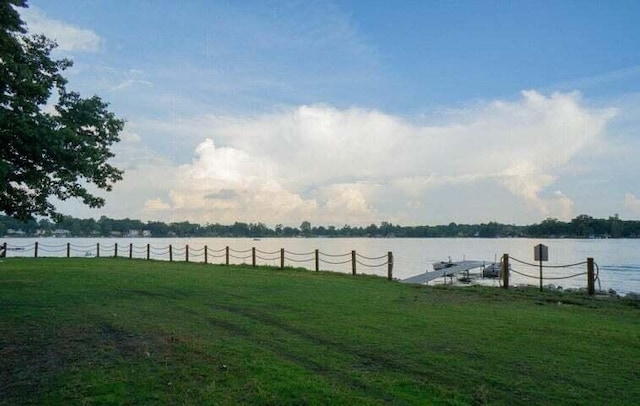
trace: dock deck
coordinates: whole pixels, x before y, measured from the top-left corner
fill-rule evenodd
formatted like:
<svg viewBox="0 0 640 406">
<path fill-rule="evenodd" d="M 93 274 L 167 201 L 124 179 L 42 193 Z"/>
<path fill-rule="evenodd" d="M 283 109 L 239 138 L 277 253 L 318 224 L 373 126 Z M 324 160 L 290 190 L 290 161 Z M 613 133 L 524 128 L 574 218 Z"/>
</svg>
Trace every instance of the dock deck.
<svg viewBox="0 0 640 406">
<path fill-rule="evenodd" d="M 403 283 L 420 284 L 424 284 L 441 277 L 450 276 L 476 268 L 484 267 L 488 263 L 484 261 L 464 260 L 466 261 L 453 262 L 451 266 L 430 272 L 416 275 L 399 281 Z"/>
</svg>

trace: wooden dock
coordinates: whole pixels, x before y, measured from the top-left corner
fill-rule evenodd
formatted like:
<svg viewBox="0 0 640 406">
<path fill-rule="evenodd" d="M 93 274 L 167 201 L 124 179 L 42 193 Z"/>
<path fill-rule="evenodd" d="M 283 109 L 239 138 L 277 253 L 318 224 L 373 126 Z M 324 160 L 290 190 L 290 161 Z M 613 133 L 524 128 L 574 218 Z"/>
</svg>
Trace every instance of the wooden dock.
<svg viewBox="0 0 640 406">
<path fill-rule="evenodd" d="M 485 266 L 488 262 L 484 261 L 464 260 L 466 261 L 452 262 L 450 266 L 434 271 L 416 275 L 399 281 L 403 283 L 420 284 L 424 284 L 430 281 L 447 276 L 452 276 L 456 274 Z"/>
</svg>

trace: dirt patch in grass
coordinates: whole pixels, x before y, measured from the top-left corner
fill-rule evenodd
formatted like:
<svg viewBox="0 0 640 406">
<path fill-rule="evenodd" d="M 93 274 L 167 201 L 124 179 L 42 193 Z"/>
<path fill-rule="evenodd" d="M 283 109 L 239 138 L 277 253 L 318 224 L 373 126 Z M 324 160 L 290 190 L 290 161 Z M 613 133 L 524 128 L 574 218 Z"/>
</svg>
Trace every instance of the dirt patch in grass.
<svg viewBox="0 0 640 406">
<path fill-rule="evenodd" d="M 32 326 L 25 327 L 28 331 L 1 331 L 0 352 L 3 366 L 0 370 L 0 403 L 13 404 L 28 393 L 30 399 L 34 399 L 33 394 L 51 385 L 57 376 L 75 368 L 85 368 L 87 363 L 100 367 L 128 358 L 149 356 L 150 352 L 163 346 L 168 341 L 163 337 L 143 337 L 126 332 L 110 324 L 102 324 L 97 327 L 63 327 L 55 329 Z"/>
</svg>

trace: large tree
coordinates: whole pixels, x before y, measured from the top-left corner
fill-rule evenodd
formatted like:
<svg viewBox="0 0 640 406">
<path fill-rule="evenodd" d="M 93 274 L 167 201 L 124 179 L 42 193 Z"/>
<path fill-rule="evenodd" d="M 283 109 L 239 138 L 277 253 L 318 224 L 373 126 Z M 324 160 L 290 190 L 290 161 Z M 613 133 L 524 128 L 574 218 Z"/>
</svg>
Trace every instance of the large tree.
<svg viewBox="0 0 640 406">
<path fill-rule="evenodd" d="M 26 7 L 26 0 L 0 0 L 0 211 L 19 219 L 31 219 L 34 215 L 59 217 L 51 198 L 63 200 L 77 198 L 90 207 L 102 207 L 105 202 L 103 198 L 94 195 L 86 188 L 92 184 L 109 192 L 113 184 L 122 178 L 122 171 L 107 162 L 113 155 L 111 148 L 118 140 L 125 123 L 108 110 L 108 104 L 96 96 L 86 99 L 66 88 L 67 81 L 61 73 L 73 64 L 67 59 L 54 60 L 50 54 L 57 44 L 41 35 L 28 35 L 16 7 Z"/>
</svg>

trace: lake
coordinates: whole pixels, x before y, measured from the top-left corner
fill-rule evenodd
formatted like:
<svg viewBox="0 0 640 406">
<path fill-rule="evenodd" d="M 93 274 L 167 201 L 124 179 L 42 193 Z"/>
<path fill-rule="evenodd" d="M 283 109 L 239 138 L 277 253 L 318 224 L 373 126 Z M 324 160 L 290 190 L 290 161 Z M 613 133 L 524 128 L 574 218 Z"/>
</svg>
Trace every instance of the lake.
<svg viewBox="0 0 640 406">
<path fill-rule="evenodd" d="M 251 263 L 251 249 L 256 248 L 259 265 L 280 266 L 280 249 L 285 248 L 285 266 L 299 266 L 314 270 L 315 262 L 314 250 L 320 250 L 320 269 L 351 273 L 351 251 L 355 250 L 357 254 L 357 272 L 387 276 L 386 255 L 392 251 L 394 258 L 393 278 L 403 279 L 432 269 L 432 263 L 443 261 L 476 260 L 489 262 L 499 261 L 502 254 L 507 253 L 512 257 L 511 264 L 514 271 L 537 278 L 539 270 L 537 266 L 526 265 L 518 262 L 534 263 L 533 247 L 540 243 L 547 245 L 549 250 L 549 261 L 545 265 L 557 266 L 585 262 L 587 257 L 592 257 L 598 267 L 601 289 L 613 289 L 619 293 L 640 292 L 640 239 L 522 239 L 440 238 L 435 239 L 353 238 L 265 238 L 261 239 L 241 238 L 60 238 L 4 238 L 0 242 L 6 242 L 9 249 L 7 256 L 33 256 L 36 240 L 38 244 L 38 256 L 66 256 L 69 242 L 72 256 L 96 256 L 96 245 L 100 244 L 100 256 L 112 256 L 118 244 L 118 256 L 128 256 L 131 243 L 133 257 L 146 259 L 146 245 L 151 245 L 151 259 L 169 260 L 168 246 L 172 245 L 173 261 L 185 261 L 185 245 L 189 246 L 190 261 L 203 262 L 203 249 L 206 244 L 208 251 L 208 263 L 225 263 L 225 247 L 230 247 L 230 264 Z M 557 278 L 586 272 L 586 265 L 582 265 L 566 268 L 544 268 L 544 276 Z M 544 285 L 553 284 L 567 288 L 586 287 L 586 275 L 569 279 L 555 280 L 545 280 Z M 511 283 L 537 285 L 539 280 L 512 273 Z M 498 286 L 498 280 L 484 279 L 481 284 Z M 443 283 L 442 279 L 430 283 Z"/>
</svg>

